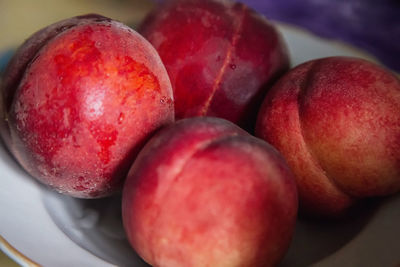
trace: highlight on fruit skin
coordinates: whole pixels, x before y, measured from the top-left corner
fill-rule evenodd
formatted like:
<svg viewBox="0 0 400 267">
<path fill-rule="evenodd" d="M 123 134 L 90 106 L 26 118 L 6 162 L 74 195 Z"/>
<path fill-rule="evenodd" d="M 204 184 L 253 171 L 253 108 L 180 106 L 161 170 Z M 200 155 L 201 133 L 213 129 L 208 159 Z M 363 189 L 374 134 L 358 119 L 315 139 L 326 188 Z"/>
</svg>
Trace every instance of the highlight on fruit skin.
<svg viewBox="0 0 400 267">
<path fill-rule="evenodd" d="M 363 198 L 388 195 L 400 191 L 400 81 L 392 72 L 363 59 L 344 57 L 330 57 L 310 61 L 302 64 L 291 70 L 276 83 L 266 97 L 259 113 L 255 132 L 257 136 L 272 144 L 283 154 L 295 175 L 299 192 L 300 206 L 302 210 L 315 216 L 340 216 L 347 212 L 354 203 Z"/>
<path fill-rule="evenodd" d="M 139 32 L 152 43 L 160 55 L 170 76 L 175 98 L 175 110 L 177 119 L 199 116 L 217 116 L 231 121 L 252 132 L 261 101 L 273 82 L 289 68 L 289 57 L 286 44 L 278 30 L 264 17 L 242 3 L 231 1 L 207 0 L 176 0 L 162 2 L 144 21 L 139 28 Z"/>
<path fill-rule="evenodd" d="M 142 258 L 152 266 L 275 266 L 282 258 L 287 250 L 293 234 L 297 213 L 297 191 L 293 176 L 284 159 L 273 147 L 261 140 L 250 135 L 231 122 L 219 118 L 203 117 L 180 120 L 158 132 L 145 146 L 132 166 L 124 186 L 122 202 L 122 214 L 125 231 L 132 246 Z"/>
<path fill-rule="evenodd" d="M 136 155 L 147 139 L 159 128 L 174 121 L 173 98 L 172 90 L 167 73 L 157 53 L 148 41 L 133 30 L 119 22 L 96 14 L 90 14 L 71 18 L 53 24 L 33 34 L 16 52 L 3 75 L 1 110 L 1 134 L 8 148 L 16 159 L 27 172 L 45 184 L 58 191 L 75 197 L 88 198 L 103 197 L 120 190 L 124 179 Z"/>
</svg>

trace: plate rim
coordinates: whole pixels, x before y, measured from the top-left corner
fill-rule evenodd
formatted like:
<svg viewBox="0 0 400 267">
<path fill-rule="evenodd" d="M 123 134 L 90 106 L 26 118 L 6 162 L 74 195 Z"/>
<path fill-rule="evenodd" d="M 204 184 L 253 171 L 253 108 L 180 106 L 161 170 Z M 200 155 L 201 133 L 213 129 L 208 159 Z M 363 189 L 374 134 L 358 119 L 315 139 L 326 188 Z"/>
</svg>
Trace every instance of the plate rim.
<svg viewBox="0 0 400 267">
<path fill-rule="evenodd" d="M 0 233 L 0 248 L 4 253 L 18 264 L 22 265 L 23 266 L 40 267 L 40 265 L 25 255 L 8 242 Z"/>
</svg>

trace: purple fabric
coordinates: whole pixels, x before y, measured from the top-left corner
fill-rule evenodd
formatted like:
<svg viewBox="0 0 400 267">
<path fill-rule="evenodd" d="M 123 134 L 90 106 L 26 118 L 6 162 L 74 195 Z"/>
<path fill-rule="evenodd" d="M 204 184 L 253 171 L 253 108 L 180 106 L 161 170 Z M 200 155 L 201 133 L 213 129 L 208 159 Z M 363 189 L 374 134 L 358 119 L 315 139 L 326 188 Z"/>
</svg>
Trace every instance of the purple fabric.
<svg viewBox="0 0 400 267">
<path fill-rule="evenodd" d="M 270 19 L 300 26 L 307 29 L 320 36 L 343 41 L 358 47 L 368 52 L 378 58 L 384 64 L 396 71 L 400 71 L 400 0 L 242 0 L 242 2 L 253 8 Z"/>
<path fill-rule="evenodd" d="M 380 0 L 283 0 L 278 1 L 274 0 L 246 0 L 248 1 L 241 1 L 246 3 L 269 18 L 301 26 L 310 30 L 316 34 L 325 37 L 341 40 L 352 44 L 369 52 L 377 57 L 386 65 L 395 70 L 400 71 L 400 1 Z"/>
</svg>

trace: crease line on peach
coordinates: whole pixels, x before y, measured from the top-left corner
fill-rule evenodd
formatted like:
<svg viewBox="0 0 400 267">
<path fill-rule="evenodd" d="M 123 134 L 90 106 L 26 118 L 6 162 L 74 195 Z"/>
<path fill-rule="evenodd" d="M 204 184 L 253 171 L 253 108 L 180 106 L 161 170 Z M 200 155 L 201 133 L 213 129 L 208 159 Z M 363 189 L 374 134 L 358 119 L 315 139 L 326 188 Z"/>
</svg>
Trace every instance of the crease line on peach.
<svg viewBox="0 0 400 267">
<path fill-rule="evenodd" d="M 211 93 L 200 112 L 200 116 L 205 116 L 208 110 L 214 95 L 215 95 L 216 91 L 220 88 L 220 83 L 227 67 L 232 57 L 232 53 L 235 48 L 236 45 L 240 36 L 240 33 L 243 27 L 244 20 L 246 7 L 245 5 L 242 5 L 240 10 L 241 16 L 238 24 L 234 33 L 233 34 L 231 42 L 223 63 L 223 64 L 213 84 L 212 92 Z"/>
</svg>

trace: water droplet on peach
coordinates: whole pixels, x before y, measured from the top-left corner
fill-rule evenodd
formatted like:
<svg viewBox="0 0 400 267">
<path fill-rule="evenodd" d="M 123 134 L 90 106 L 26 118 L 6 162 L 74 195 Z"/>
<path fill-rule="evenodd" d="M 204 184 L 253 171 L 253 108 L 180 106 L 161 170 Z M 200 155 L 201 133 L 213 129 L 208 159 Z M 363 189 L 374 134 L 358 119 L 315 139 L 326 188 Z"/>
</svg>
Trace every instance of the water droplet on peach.
<svg viewBox="0 0 400 267">
<path fill-rule="evenodd" d="M 118 119 L 118 124 L 121 124 L 123 121 L 125 116 L 124 113 L 121 112 Z"/>
</svg>

